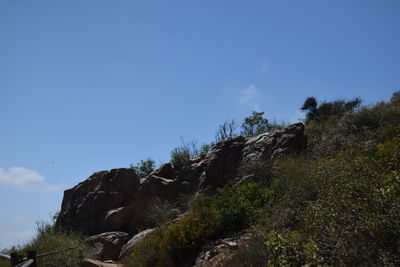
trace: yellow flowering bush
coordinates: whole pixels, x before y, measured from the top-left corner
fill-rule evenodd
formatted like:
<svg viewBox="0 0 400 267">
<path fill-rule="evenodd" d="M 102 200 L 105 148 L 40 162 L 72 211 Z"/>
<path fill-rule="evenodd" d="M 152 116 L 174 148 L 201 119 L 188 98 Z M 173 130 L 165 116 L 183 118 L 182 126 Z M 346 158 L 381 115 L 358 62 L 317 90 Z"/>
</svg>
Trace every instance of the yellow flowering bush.
<svg viewBox="0 0 400 267">
<path fill-rule="evenodd" d="M 251 222 L 255 220 L 260 213 L 263 206 L 268 200 L 272 196 L 272 192 L 263 184 L 254 182 L 250 182 L 240 186 L 227 186 L 218 191 L 218 193 L 212 196 L 201 196 L 196 202 L 192 210 L 172 223 L 157 230 L 146 237 L 135 249 L 127 263 L 130 266 L 175 266 L 184 261 L 186 257 L 196 251 L 208 241 L 227 231 L 238 230 L 249 226 Z"/>
</svg>

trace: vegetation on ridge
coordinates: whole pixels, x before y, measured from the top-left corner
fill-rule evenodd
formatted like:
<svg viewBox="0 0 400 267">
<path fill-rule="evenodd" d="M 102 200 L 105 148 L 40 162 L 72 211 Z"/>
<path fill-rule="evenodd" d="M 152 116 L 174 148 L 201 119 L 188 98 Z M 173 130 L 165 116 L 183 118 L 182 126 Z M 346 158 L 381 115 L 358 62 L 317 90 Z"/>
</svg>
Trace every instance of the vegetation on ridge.
<svg viewBox="0 0 400 267">
<path fill-rule="evenodd" d="M 242 177 L 248 174 L 258 174 L 237 186 L 231 184 L 226 186 L 213 195 L 205 193 L 195 201 L 191 209 L 178 219 L 166 225 L 150 235 L 135 249 L 131 257 L 127 261 L 128 266 L 177 266 L 190 255 L 194 253 L 209 240 L 225 236 L 233 232 L 248 228 L 252 234 L 246 246 L 241 247 L 230 261 L 226 262 L 226 266 L 334 266 L 338 265 L 351 266 L 396 266 L 400 264 L 400 106 L 398 102 L 380 103 L 370 107 L 360 107 L 360 100 L 325 102 L 318 106 L 317 101 L 308 98 L 302 109 L 308 112 L 305 124 L 309 142 L 309 150 L 301 155 L 292 155 L 278 160 L 271 166 L 247 166 L 247 171 L 237 173 Z"/>
</svg>

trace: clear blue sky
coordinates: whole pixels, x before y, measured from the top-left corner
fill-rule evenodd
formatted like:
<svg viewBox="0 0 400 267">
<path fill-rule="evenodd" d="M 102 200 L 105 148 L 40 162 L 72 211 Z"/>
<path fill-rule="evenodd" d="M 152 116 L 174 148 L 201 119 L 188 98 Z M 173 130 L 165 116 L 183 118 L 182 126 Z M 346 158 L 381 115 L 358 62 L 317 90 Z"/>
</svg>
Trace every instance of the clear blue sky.
<svg viewBox="0 0 400 267">
<path fill-rule="evenodd" d="M 307 96 L 314 96 L 321 100 L 360 97 L 367 103 L 388 100 L 393 92 L 400 89 L 400 0 L 305 0 L 245 1 L 193 0 L 177 1 L 79 0 L 59 1 L 1 0 L 0 5 L 0 212 L 0 248 L 23 242 L 33 234 L 35 218 L 49 219 L 49 214 L 60 209 L 63 191 L 83 180 L 96 171 L 126 166 L 151 156 L 157 163 L 168 161 L 172 149 L 180 144 L 180 136 L 187 140 L 211 141 L 219 124 L 228 119 L 241 120 L 254 109 L 265 111 L 267 118 L 293 122 L 302 116 L 298 110 Z"/>
</svg>

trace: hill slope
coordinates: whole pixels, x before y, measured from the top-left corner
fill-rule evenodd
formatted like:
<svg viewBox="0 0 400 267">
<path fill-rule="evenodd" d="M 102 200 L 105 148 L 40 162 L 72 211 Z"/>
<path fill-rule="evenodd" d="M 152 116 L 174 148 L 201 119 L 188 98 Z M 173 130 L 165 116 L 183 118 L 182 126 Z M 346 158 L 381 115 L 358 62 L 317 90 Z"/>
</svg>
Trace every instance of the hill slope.
<svg viewBox="0 0 400 267">
<path fill-rule="evenodd" d="M 143 179 L 139 179 L 133 169 L 118 169 L 96 173 L 92 177 L 66 192 L 62 207 L 56 226 L 42 227 L 37 238 L 21 250 L 39 246 L 46 252 L 46 244 L 55 248 L 70 242 L 80 243 L 83 237 L 70 234 L 70 230 L 81 231 L 89 235 L 104 233 L 92 237 L 88 244 L 98 248 L 95 253 L 99 259 L 106 260 L 107 252 L 113 251 L 114 259 L 120 259 L 128 266 L 265 266 L 320 266 L 399 266 L 400 261 L 400 105 L 396 93 L 390 102 L 367 107 L 359 107 L 359 101 L 339 101 L 318 103 L 312 99 L 302 108 L 308 112 L 304 125 L 297 124 L 280 131 L 251 138 L 231 137 L 218 143 L 200 157 L 191 159 L 179 167 L 168 164 L 162 166 Z M 67 264 L 71 259 L 57 259 L 58 264 Z M 47 266 L 45 261 L 39 266 Z"/>
</svg>

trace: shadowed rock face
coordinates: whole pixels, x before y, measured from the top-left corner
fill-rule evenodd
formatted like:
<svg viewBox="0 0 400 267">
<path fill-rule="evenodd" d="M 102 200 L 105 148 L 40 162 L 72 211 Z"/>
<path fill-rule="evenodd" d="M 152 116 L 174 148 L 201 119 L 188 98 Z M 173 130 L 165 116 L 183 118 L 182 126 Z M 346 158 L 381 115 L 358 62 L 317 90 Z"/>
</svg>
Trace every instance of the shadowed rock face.
<svg viewBox="0 0 400 267">
<path fill-rule="evenodd" d="M 56 226 L 68 229 L 78 230 L 90 235 L 95 234 L 109 230 L 109 231 L 122 229 L 126 227 L 130 213 L 129 208 L 124 210 L 119 208 L 128 207 L 132 201 L 136 192 L 139 190 L 140 184 L 139 179 L 132 169 L 124 168 L 120 169 L 114 169 L 110 171 L 101 171 L 95 173 L 83 182 L 72 188 L 65 191 L 60 214 L 56 222 Z M 123 213 L 123 218 L 116 219 L 117 213 Z M 110 225 L 109 221 L 117 222 L 118 226 Z"/>
<path fill-rule="evenodd" d="M 299 123 L 290 126 L 284 130 L 269 134 L 264 134 L 251 138 L 246 138 L 239 136 L 225 139 L 216 144 L 207 154 L 190 160 L 188 164 L 176 171 L 170 163 L 165 164 L 145 178 L 140 181 L 133 169 L 123 168 L 97 172 L 76 186 L 65 191 L 60 214 L 56 222 L 56 226 L 68 229 L 78 230 L 90 235 L 111 231 L 123 231 L 135 235 L 139 229 L 146 229 L 145 211 L 148 205 L 157 198 L 164 199 L 172 199 L 182 194 L 192 193 L 201 188 L 208 187 L 220 187 L 227 183 L 233 176 L 237 168 L 242 164 L 264 163 L 287 153 L 300 152 L 306 149 L 307 143 L 303 124 Z"/>
</svg>

